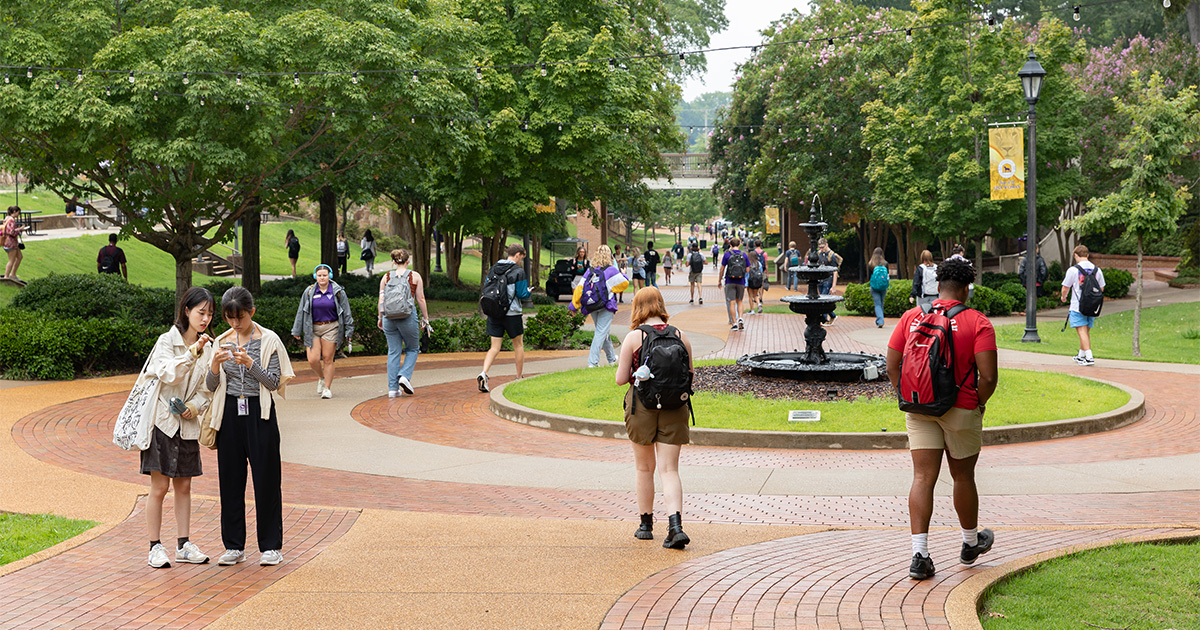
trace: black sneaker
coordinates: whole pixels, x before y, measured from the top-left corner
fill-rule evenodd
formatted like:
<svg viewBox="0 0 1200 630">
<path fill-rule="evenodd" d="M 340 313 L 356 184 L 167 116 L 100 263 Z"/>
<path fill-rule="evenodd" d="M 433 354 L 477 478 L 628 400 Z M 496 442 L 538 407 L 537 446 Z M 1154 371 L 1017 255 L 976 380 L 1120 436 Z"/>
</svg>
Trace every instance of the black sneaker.
<svg viewBox="0 0 1200 630">
<path fill-rule="evenodd" d="M 960 555 L 960 562 L 965 565 L 971 565 L 981 555 L 987 552 L 991 549 L 994 542 L 994 535 L 991 529 L 983 529 L 978 532 L 978 540 L 976 545 L 972 546 L 963 543 Z"/>
<path fill-rule="evenodd" d="M 478 388 L 481 393 L 485 393 L 489 392 L 488 380 L 488 375 L 485 373 L 481 373 L 477 378 Z"/>
<path fill-rule="evenodd" d="M 916 580 L 923 580 L 933 576 L 935 572 L 935 569 L 931 557 L 914 554 L 910 567 L 909 577 Z"/>
</svg>

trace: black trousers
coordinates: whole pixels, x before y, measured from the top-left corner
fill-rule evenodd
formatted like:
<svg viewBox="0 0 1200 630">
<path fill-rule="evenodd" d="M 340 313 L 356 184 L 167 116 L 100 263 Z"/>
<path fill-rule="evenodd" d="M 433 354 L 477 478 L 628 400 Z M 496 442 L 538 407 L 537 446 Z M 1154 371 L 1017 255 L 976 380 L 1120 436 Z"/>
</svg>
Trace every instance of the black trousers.
<svg viewBox="0 0 1200 630">
<path fill-rule="evenodd" d="M 249 415 L 239 416 L 237 412 L 238 398 L 227 394 L 221 427 L 217 436 L 222 535 L 226 549 L 244 550 L 246 537 L 246 503 L 247 461 L 249 463 L 255 496 L 258 546 L 260 551 L 282 550 L 282 508 L 280 434 L 276 413 L 273 406 L 268 420 L 262 420 L 259 396 L 247 397 Z"/>
<path fill-rule="evenodd" d="M 338 256 L 337 261 L 337 265 L 340 269 L 340 274 L 347 274 L 348 257 L 344 256 Z"/>
</svg>

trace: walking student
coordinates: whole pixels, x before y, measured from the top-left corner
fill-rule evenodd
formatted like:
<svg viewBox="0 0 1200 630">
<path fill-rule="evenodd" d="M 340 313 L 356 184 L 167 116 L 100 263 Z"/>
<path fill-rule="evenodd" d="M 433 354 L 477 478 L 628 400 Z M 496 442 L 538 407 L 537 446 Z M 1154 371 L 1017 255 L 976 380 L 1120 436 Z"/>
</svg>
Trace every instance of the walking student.
<svg viewBox="0 0 1200 630">
<path fill-rule="evenodd" d="M 824 295 L 835 295 L 838 277 L 838 269 L 843 260 L 841 256 L 831 250 L 826 238 L 823 237 L 818 240 L 818 257 L 819 261 L 822 266 L 831 266 L 835 268 L 832 277 L 821 281 L 818 288 L 819 294 Z M 832 312 L 825 316 L 822 316 L 825 320 L 822 325 L 831 325 L 838 316 Z"/>
<path fill-rule="evenodd" d="M 659 253 L 655 250 L 653 241 L 648 241 L 643 256 L 645 263 L 645 272 L 646 286 L 652 286 L 657 287 L 657 277 L 658 267 L 661 261 Z"/>
<path fill-rule="evenodd" d="M 371 230 L 367 228 L 360 242 L 361 253 L 359 258 L 365 263 L 367 276 L 373 275 L 374 261 L 377 255 L 376 248 L 376 242 Z"/>
<path fill-rule="evenodd" d="M 868 264 L 872 271 L 869 282 L 872 297 L 874 304 L 877 328 L 884 328 L 884 304 L 887 292 L 890 285 L 890 274 L 882 248 L 876 247 Z"/>
<path fill-rule="evenodd" d="M 575 290 L 573 300 L 569 308 L 573 312 L 591 313 L 595 329 L 588 357 L 588 367 L 598 367 L 601 351 L 605 354 L 609 364 L 616 364 L 618 358 L 610 337 L 610 331 L 613 318 L 618 309 L 616 296 L 628 288 L 629 280 L 613 265 L 612 254 L 607 245 L 600 245 L 592 256 L 589 270 L 580 286 Z"/>
<path fill-rule="evenodd" d="M 949 333 L 947 340 L 953 351 L 949 370 L 958 388 L 951 407 L 939 416 L 907 411 L 906 422 L 914 474 L 909 499 L 912 554 L 909 576 L 921 581 L 932 576 L 935 570 L 928 545 L 928 532 L 933 509 L 934 490 L 945 452 L 953 482 L 953 502 L 961 530 L 960 563 L 968 565 L 992 547 L 994 536 L 990 529 L 978 530 L 978 493 L 975 481 L 975 468 L 982 444 L 982 423 L 987 402 L 996 390 L 998 379 L 995 333 L 992 324 L 981 312 L 965 308 L 969 287 L 975 277 L 974 268 L 964 260 L 948 259 L 938 267 L 939 296 L 929 309 L 914 308 L 907 311 L 891 334 L 887 354 L 887 371 L 893 387 L 900 393 L 902 408 L 918 394 L 931 389 L 930 350 L 930 336 L 938 336 L 938 328 Z"/>
<path fill-rule="evenodd" d="M 246 518 L 245 495 L 248 462 L 254 491 L 260 565 L 268 566 L 282 563 L 282 510 L 280 432 L 272 391 L 285 398 L 286 384 L 295 376 L 282 341 L 274 332 L 253 322 L 255 311 L 253 296 L 244 287 L 234 286 L 222 296 L 222 313 L 231 330 L 218 337 L 205 384 L 214 395 L 209 411 L 211 427 L 217 431 L 216 440 L 220 495 L 222 536 L 225 550 L 218 560 L 218 565 L 229 566 L 245 561 Z"/>
<path fill-rule="evenodd" d="M 783 257 L 785 267 L 787 270 L 787 286 L 788 290 L 798 289 L 802 286 L 799 279 L 798 272 L 794 268 L 799 267 L 803 261 L 803 257 L 801 253 L 797 248 L 795 241 L 789 241 L 788 248 Z"/>
<path fill-rule="evenodd" d="M 687 262 L 689 270 L 688 280 L 689 282 L 689 304 L 694 302 L 698 297 L 700 306 L 703 304 L 702 279 L 705 262 L 704 255 L 700 253 L 698 243 L 692 242 L 690 246 L 690 251 L 687 258 Z"/>
<path fill-rule="evenodd" d="M 681 524 L 683 493 L 678 467 L 681 446 L 689 442 L 690 397 L 693 365 L 690 341 L 684 333 L 668 324 L 669 316 L 661 294 L 656 288 L 648 287 L 634 295 L 630 329 L 621 345 L 620 361 L 615 376 L 616 385 L 631 384 L 624 398 L 625 422 L 634 455 L 636 474 L 636 500 L 641 522 L 634 536 L 645 541 L 653 538 L 654 471 L 658 471 L 668 518 L 668 532 L 663 544 L 664 548 L 683 549 L 690 541 Z M 663 407 L 646 405 L 646 398 L 658 401 Z"/>
<path fill-rule="evenodd" d="M 915 268 L 909 302 L 925 308 L 931 305 L 938 295 L 937 274 L 937 267 L 933 262 L 933 258 L 930 250 L 923 250 L 920 255 L 921 263 Z"/>
<path fill-rule="evenodd" d="M 335 267 L 340 275 L 347 274 L 349 246 L 344 233 L 337 235 L 336 250 L 337 261 Z"/>
<path fill-rule="evenodd" d="M 126 255 L 122 249 L 116 245 L 118 238 L 117 233 L 110 233 L 108 237 L 109 244 L 100 249 L 97 258 L 97 269 L 98 273 L 106 273 L 113 274 L 120 273 L 125 280 L 128 280 L 127 265 Z"/>
<path fill-rule="evenodd" d="M 404 394 L 413 395 L 414 389 L 411 381 L 420 349 L 420 331 L 429 325 L 428 309 L 424 292 L 423 279 L 419 273 L 409 269 L 410 255 L 406 249 L 396 249 L 391 252 L 391 258 L 396 268 L 383 276 L 380 283 L 378 306 L 379 317 L 377 325 L 384 332 L 388 346 L 387 363 L 388 397 L 394 398 Z"/>
<path fill-rule="evenodd" d="M 735 236 L 728 241 L 730 248 L 723 256 L 718 276 L 718 288 L 721 288 L 723 282 L 728 319 L 732 330 L 744 330 L 742 305 L 745 295 L 747 273 L 751 263 L 749 257 L 739 249 L 741 242 L 739 238 Z"/>
<path fill-rule="evenodd" d="M 662 263 L 663 267 L 666 285 L 670 287 L 670 283 L 673 269 L 675 265 L 675 258 L 671 250 L 667 250 L 666 254 L 664 255 Z"/>
<path fill-rule="evenodd" d="M 527 255 L 524 247 L 519 244 L 511 244 L 506 251 L 507 258 L 496 263 L 489 272 L 483 288 L 484 294 L 481 298 L 481 305 L 487 317 L 486 330 L 492 342 L 485 358 L 482 372 L 477 377 L 479 392 L 490 392 L 488 372 L 502 348 L 503 337 L 507 334 L 512 341 L 517 379 L 522 379 L 524 361 L 522 300 L 529 298 L 530 292 L 527 279 L 522 264 Z M 495 299 L 489 299 L 489 288 L 493 286 L 499 287 L 503 283 L 502 291 Z"/>
<path fill-rule="evenodd" d="M 145 509 L 150 546 L 148 565 L 154 568 L 170 568 L 171 559 L 161 541 L 163 502 L 170 487 L 174 486 L 174 507 L 177 535 L 174 558 L 175 563 L 205 564 L 210 560 L 190 539 L 191 480 L 202 475 L 199 440 L 200 432 L 199 418 L 209 409 L 212 395 L 205 387 L 206 376 L 213 353 L 210 336 L 206 333 L 215 311 L 214 297 L 205 288 L 191 287 L 178 304 L 175 324 L 158 338 L 147 363 L 146 374 L 160 378 L 158 397 L 153 403 L 153 426 L 149 447 L 140 454 L 140 472 L 150 477 L 150 488 Z"/>
<path fill-rule="evenodd" d="M 318 377 L 317 394 L 323 399 L 333 398 L 331 389 L 335 372 L 335 358 L 338 348 L 351 339 L 354 329 L 354 322 L 347 294 L 344 289 L 330 278 L 332 271 L 328 265 L 320 264 L 314 268 L 313 275 L 315 283 L 306 288 L 302 294 L 291 332 L 294 338 L 303 342 L 307 349 L 306 353 L 309 366 Z"/>
<path fill-rule="evenodd" d="M 644 287 L 646 278 L 645 273 L 645 260 L 637 248 L 631 246 L 628 251 L 632 273 L 631 280 L 635 288 L 635 292 Z"/>
<path fill-rule="evenodd" d="M 1106 284 L 1102 270 L 1088 260 L 1090 252 L 1086 246 L 1081 244 L 1075 247 L 1073 251 L 1074 265 L 1067 270 L 1061 284 L 1060 301 L 1070 303 L 1068 314 L 1068 323 L 1077 333 L 1079 340 L 1079 350 L 1074 360 L 1077 365 L 1086 366 L 1094 366 L 1095 362 L 1090 342 L 1090 331 L 1099 315 L 1103 298 L 1103 290 Z"/>
<path fill-rule="evenodd" d="M 721 251 L 720 247 L 715 241 L 711 249 L 712 263 L 714 271 L 718 269 L 718 265 Z"/>
<path fill-rule="evenodd" d="M 0 234 L 3 244 L 3 248 L 7 255 L 8 259 L 4 276 L 7 280 L 19 283 L 23 282 L 16 275 L 23 258 L 22 245 L 19 240 L 20 234 L 27 228 L 19 223 L 20 208 L 15 205 L 9 207 Z"/>
<path fill-rule="evenodd" d="M 288 251 L 288 258 L 291 264 L 292 270 L 292 277 L 296 277 L 296 265 L 298 260 L 300 249 L 300 242 L 293 229 L 289 229 L 285 237 L 285 245 Z"/>
</svg>

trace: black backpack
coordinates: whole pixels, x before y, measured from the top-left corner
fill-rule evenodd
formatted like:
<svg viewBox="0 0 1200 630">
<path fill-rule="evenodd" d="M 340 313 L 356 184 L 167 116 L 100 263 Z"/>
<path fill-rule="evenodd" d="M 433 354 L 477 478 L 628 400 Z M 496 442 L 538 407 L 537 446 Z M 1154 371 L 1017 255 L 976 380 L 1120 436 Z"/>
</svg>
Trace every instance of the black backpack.
<svg viewBox="0 0 1200 630">
<path fill-rule="evenodd" d="M 730 257 L 729 263 L 727 266 L 727 278 L 734 280 L 740 280 L 744 278 L 746 274 L 746 256 L 739 250 L 730 250 L 734 253 Z"/>
<path fill-rule="evenodd" d="M 109 245 L 103 247 L 101 251 L 100 270 L 103 273 L 118 273 L 119 269 L 116 263 L 115 256 L 117 249 L 115 246 Z"/>
<path fill-rule="evenodd" d="M 692 252 L 689 257 L 690 271 L 693 273 L 699 273 L 703 272 L 705 264 L 705 259 L 703 255 L 698 252 Z"/>
<path fill-rule="evenodd" d="M 757 254 L 752 253 L 753 260 L 747 280 L 747 287 L 753 289 L 760 289 L 763 285 L 765 276 L 763 270 L 764 262 L 761 257 Z"/>
<path fill-rule="evenodd" d="M 1074 266 L 1082 280 L 1079 299 L 1079 314 L 1088 317 L 1098 317 L 1101 312 L 1104 298 L 1103 289 L 1100 285 L 1097 277 L 1098 267 L 1093 267 L 1091 271 L 1087 271 L 1078 264 Z"/>
<path fill-rule="evenodd" d="M 678 334 L 677 329 L 669 325 L 660 331 L 649 325 L 642 325 L 637 329 L 644 333 L 639 356 L 641 364 L 648 366 L 653 378 L 638 383 L 636 388 L 637 396 L 646 407 L 652 410 L 674 410 L 691 403 L 693 375 L 689 367 L 689 357 L 687 349 Z"/>
<path fill-rule="evenodd" d="M 506 316 L 510 307 L 511 301 L 508 289 L 508 274 L 516 266 L 496 264 L 492 267 L 481 289 L 480 304 L 481 309 L 485 315 L 495 318 L 502 318 Z"/>
</svg>

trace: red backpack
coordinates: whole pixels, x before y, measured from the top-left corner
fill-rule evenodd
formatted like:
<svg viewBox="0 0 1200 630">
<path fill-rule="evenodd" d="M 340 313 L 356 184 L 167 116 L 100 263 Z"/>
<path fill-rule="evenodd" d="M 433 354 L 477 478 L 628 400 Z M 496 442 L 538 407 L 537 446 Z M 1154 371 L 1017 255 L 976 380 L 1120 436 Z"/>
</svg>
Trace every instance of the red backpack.
<svg viewBox="0 0 1200 630">
<path fill-rule="evenodd" d="M 922 306 L 924 317 L 907 335 L 901 361 L 898 393 L 900 410 L 908 412 L 937 417 L 941 417 L 954 406 L 963 383 L 955 382 L 955 358 L 951 319 L 968 308 L 960 304 L 947 310 L 940 306 Z"/>
</svg>

